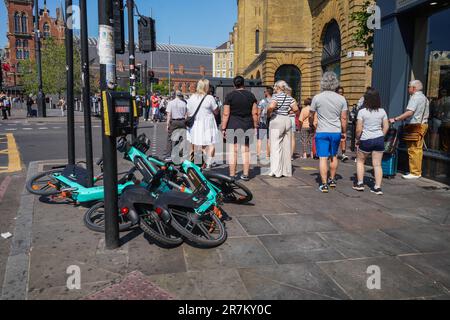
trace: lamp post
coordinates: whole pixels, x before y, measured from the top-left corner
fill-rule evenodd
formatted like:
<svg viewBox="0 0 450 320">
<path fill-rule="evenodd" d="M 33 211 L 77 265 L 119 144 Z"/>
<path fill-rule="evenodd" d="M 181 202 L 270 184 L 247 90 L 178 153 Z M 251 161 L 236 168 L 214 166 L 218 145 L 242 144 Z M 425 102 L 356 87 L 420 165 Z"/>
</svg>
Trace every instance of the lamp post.
<svg viewBox="0 0 450 320">
<path fill-rule="evenodd" d="M 42 71 L 41 50 L 40 36 L 39 23 L 39 1 L 35 0 L 34 4 L 35 8 L 35 41 L 36 55 L 36 59 L 38 78 L 38 92 L 37 96 L 38 114 L 41 117 L 46 117 L 46 112 L 45 95 L 43 91 Z"/>
</svg>

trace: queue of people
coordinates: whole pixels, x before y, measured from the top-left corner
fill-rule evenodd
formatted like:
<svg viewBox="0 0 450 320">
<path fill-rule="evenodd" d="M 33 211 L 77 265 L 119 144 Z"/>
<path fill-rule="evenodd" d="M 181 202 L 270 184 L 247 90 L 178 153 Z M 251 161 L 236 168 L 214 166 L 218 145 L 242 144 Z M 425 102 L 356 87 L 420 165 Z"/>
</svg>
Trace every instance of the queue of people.
<svg viewBox="0 0 450 320">
<path fill-rule="evenodd" d="M 174 144 L 179 142 L 172 139 L 173 132 L 178 129 L 187 129 L 187 139 L 192 145 L 191 155 L 201 152 L 206 170 L 212 168 L 215 154 L 215 146 L 222 138 L 225 143 L 230 176 L 246 181 L 250 180 L 250 144 L 255 141 L 258 161 L 263 160 L 263 150 L 266 150 L 265 159 L 270 161 L 270 171 L 268 175 L 275 178 L 293 177 L 293 162 L 296 139 L 296 131 L 300 131 L 301 159 L 317 157 L 319 160 L 320 184 L 319 190 L 324 194 L 338 187 L 337 174 L 339 167 L 339 161 L 347 162 L 347 130 L 349 114 L 349 106 L 337 76 L 334 72 L 325 72 L 321 81 L 321 92 L 312 98 L 306 98 L 301 108 L 292 94 L 292 90 L 284 80 L 277 81 L 273 87 L 265 87 L 264 98 L 258 102 L 254 94 L 245 88 L 244 78 L 239 76 L 234 79 L 234 90 L 226 96 L 223 104 L 214 94 L 208 80 L 199 80 L 195 94 L 185 101 L 181 92 L 176 93 L 177 97 L 168 104 L 167 128 L 169 135 L 165 158 L 170 159 Z M 430 103 L 423 93 L 423 84 L 416 80 L 410 83 L 409 90 L 411 97 L 405 113 L 390 120 L 384 109 L 379 92 L 369 86 L 357 107 L 355 135 L 357 151 L 356 160 L 356 177 L 353 189 L 359 192 L 365 191 L 364 174 L 366 160 L 370 155 L 374 169 L 375 183 L 371 190 L 374 194 L 383 195 L 382 182 L 383 177 L 382 162 L 385 149 L 385 137 L 392 123 L 406 120 L 405 137 L 410 161 L 410 173 L 402 177 L 409 180 L 422 177 L 422 166 L 424 139 L 428 129 L 428 120 L 430 116 Z M 237 176 L 239 155 L 243 160 L 242 174 Z"/>
</svg>

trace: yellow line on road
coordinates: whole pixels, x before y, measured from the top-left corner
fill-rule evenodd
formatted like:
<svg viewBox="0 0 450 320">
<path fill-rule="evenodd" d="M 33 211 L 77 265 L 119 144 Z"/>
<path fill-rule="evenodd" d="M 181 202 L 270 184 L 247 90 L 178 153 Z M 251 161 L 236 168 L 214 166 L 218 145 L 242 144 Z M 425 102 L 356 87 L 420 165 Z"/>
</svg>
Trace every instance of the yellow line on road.
<svg viewBox="0 0 450 320">
<path fill-rule="evenodd" d="M 8 145 L 7 153 L 8 155 L 8 168 L 5 170 L 0 170 L 0 173 L 12 173 L 21 171 L 22 169 L 20 156 L 15 139 L 13 135 L 14 134 L 7 133 L 9 134 L 6 134 Z"/>
</svg>

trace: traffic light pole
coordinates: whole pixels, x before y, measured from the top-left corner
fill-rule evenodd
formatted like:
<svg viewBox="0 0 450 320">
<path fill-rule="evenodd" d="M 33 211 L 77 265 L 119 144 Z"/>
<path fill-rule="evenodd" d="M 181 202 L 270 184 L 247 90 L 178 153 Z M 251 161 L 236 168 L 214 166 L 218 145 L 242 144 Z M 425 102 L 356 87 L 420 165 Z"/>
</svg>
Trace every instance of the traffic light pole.
<svg viewBox="0 0 450 320">
<path fill-rule="evenodd" d="M 148 92 L 148 78 L 149 80 L 148 73 L 148 64 L 147 60 L 145 60 L 144 67 L 144 87 L 145 93 L 147 96 Z"/>
<path fill-rule="evenodd" d="M 130 81 L 130 92 L 133 102 L 133 104 L 136 99 L 136 70 L 135 68 L 136 60 L 135 56 L 136 52 L 135 41 L 134 18 L 134 7 L 135 5 L 134 0 L 127 0 L 128 25 L 128 37 L 129 49 L 128 47 L 129 55 L 129 59 Z M 132 138 L 133 142 L 137 139 L 137 122 L 133 127 L 133 131 Z"/>
<path fill-rule="evenodd" d="M 40 36 L 39 25 L 39 1 L 35 0 L 34 4 L 35 8 L 35 41 L 36 55 L 36 59 L 38 78 L 38 92 L 37 96 L 38 114 L 41 117 L 46 117 L 46 110 L 45 95 L 43 91 L 42 71 L 41 50 Z"/>
<path fill-rule="evenodd" d="M 92 139 L 91 109 L 90 84 L 89 56 L 88 45 L 88 29 L 86 0 L 79 0 L 81 21 L 81 53 L 82 75 L 81 79 L 82 81 L 82 99 L 84 114 L 85 147 L 86 155 L 87 181 L 87 187 L 92 187 L 94 178 L 93 158 Z"/>
<path fill-rule="evenodd" d="M 66 94 L 67 116 L 67 124 L 68 146 L 68 165 L 75 165 L 75 149 L 74 108 L 74 71 L 73 48 L 73 25 L 68 25 L 72 23 L 72 17 L 73 11 L 72 7 L 73 1 L 71 0 L 66 0 L 65 4 L 66 6 L 66 22 L 65 35 L 66 57 L 66 69 L 67 73 L 66 82 Z"/>
<path fill-rule="evenodd" d="M 103 119 L 102 123 L 103 133 L 104 184 L 105 190 L 105 241 L 106 249 L 113 250 L 120 246 L 119 236 L 118 205 L 117 174 L 117 152 L 115 130 L 113 120 L 114 109 L 107 103 L 107 91 L 114 88 L 116 80 L 115 50 L 113 20 L 113 9 L 111 0 L 98 0 L 99 28 L 99 41 L 100 77 L 102 96 L 102 111 Z"/>
</svg>

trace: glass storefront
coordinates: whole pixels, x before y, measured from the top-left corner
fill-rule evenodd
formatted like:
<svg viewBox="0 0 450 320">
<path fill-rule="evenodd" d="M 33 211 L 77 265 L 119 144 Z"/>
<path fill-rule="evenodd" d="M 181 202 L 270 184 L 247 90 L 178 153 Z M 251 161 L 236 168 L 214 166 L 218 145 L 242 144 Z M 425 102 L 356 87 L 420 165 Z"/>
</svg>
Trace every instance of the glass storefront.
<svg viewBox="0 0 450 320">
<path fill-rule="evenodd" d="M 428 36 L 426 58 L 426 66 L 428 67 L 427 86 L 427 95 L 431 101 L 430 108 L 430 129 L 426 141 L 429 149 L 444 156 L 450 156 L 450 39 L 448 32 L 450 29 L 450 7 L 430 16 L 428 20 Z"/>
</svg>

